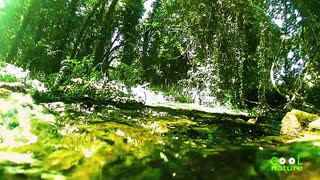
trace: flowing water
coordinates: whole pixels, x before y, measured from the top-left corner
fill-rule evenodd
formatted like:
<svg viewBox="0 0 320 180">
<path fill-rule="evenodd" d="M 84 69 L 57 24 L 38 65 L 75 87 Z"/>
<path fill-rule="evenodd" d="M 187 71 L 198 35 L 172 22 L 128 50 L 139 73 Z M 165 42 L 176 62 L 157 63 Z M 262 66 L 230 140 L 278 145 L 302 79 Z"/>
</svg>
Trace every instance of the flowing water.
<svg viewBox="0 0 320 180">
<path fill-rule="evenodd" d="M 316 179 L 320 177 L 319 141 L 314 141 L 287 143 L 285 139 L 279 136 L 280 116 L 270 116 L 258 120 L 256 124 L 247 123 L 248 117 L 244 114 L 237 114 L 231 115 L 205 112 L 197 110 L 177 109 L 170 107 L 148 106 L 137 107 L 133 106 L 123 109 L 112 106 L 102 105 L 88 108 L 82 104 L 65 105 L 63 112 L 56 112 L 56 120 L 48 122 L 32 119 L 33 134 L 37 136 L 37 141 L 14 147 L 7 146 L 0 149 L 0 179 L 142 179 L 238 179 Z M 278 161 L 282 156 L 286 161 L 283 167 Z M 36 109 L 30 105 L 24 108 Z M 287 163 L 291 157 L 291 163 L 295 160 L 293 164 Z"/>
</svg>

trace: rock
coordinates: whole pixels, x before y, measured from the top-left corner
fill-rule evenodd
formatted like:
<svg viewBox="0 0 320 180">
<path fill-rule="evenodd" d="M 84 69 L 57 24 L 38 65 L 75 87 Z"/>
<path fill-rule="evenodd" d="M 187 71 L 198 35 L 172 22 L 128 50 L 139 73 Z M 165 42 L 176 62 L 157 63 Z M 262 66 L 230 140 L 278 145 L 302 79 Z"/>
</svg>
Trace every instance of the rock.
<svg viewBox="0 0 320 180">
<path fill-rule="evenodd" d="M 292 112 L 288 112 L 284 118 L 282 119 L 281 124 L 281 132 L 280 130 L 281 135 L 292 136 L 296 136 L 302 129 L 301 125 L 297 118 Z"/>
<path fill-rule="evenodd" d="M 320 118 L 316 120 L 311 122 L 312 123 L 309 123 L 308 131 L 309 130 L 314 130 L 312 129 L 320 130 Z"/>
<path fill-rule="evenodd" d="M 249 124 L 255 124 L 257 121 L 258 120 L 254 118 L 250 118 L 247 122 Z"/>
<path fill-rule="evenodd" d="M 294 109 L 291 112 L 298 120 L 302 125 L 302 126 L 306 127 L 308 123 L 309 123 L 319 118 L 320 118 L 320 117 L 314 114 L 312 114 L 302 111 Z"/>
<path fill-rule="evenodd" d="M 281 134 L 284 135 L 291 136 L 295 136 L 299 133 L 300 133 L 302 129 L 306 129 L 310 130 L 315 129 L 320 129 L 320 117 L 314 114 L 309 113 L 302 111 L 294 109 L 290 111 L 292 112 L 288 112 L 284 118 L 282 119 L 281 130 Z"/>
<path fill-rule="evenodd" d="M 240 118 L 236 118 L 235 121 L 236 122 L 241 123 L 245 123 L 245 121 L 244 120 Z"/>
</svg>

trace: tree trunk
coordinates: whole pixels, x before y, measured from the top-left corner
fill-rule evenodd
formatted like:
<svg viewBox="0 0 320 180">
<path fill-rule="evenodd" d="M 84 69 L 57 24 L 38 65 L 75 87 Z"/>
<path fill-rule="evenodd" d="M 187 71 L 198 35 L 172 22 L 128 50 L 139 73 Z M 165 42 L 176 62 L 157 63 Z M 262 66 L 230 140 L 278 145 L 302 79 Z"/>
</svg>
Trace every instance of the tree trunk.
<svg viewBox="0 0 320 180">
<path fill-rule="evenodd" d="M 104 21 L 104 25 L 102 26 L 100 34 L 101 36 L 95 51 L 95 56 L 94 65 L 96 65 L 100 63 L 103 63 L 104 64 L 105 59 L 107 59 L 110 57 L 104 57 L 106 50 L 111 48 L 112 34 L 112 33 L 114 30 L 112 27 L 114 23 L 114 13 L 116 5 L 117 4 L 119 0 L 113 0 L 110 5 L 108 9 L 108 11 L 106 15 L 106 20 Z"/>
</svg>

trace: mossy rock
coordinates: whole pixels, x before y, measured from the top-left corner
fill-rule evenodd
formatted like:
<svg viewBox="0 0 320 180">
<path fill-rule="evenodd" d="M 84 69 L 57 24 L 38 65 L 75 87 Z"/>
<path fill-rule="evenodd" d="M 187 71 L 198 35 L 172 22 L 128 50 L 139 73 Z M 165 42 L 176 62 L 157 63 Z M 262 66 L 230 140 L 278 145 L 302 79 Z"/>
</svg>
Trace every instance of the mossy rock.
<svg viewBox="0 0 320 180">
<path fill-rule="evenodd" d="M 285 117 L 282 119 L 281 124 L 281 129 L 280 133 L 283 135 L 288 136 L 296 136 L 300 133 L 302 129 L 306 128 L 310 130 L 316 129 L 317 130 L 319 129 L 320 119 L 317 115 L 298 110 L 294 109 L 292 111 L 287 113 Z"/>
<path fill-rule="evenodd" d="M 291 112 L 298 120 L 303 126 L 305 126 L 309 123 L 315 120 L 320 118 L 320 117 L 314 114 L 309 113 L 302 111 L 294 109 Z"/>
<path fill-rule="evenodd" d="M 281 124 L 281 132 L 280 130 L 281 135 L 290 136 L 295 136 L 299 134 L 302 129 L 300 122 L 299 122 L 297 117 L 291 112 L 288 112 L 284 118 L 282 119 Z"/>
<path fill-rule="evenodd" d="M 2 88 L 0 88 L 0 98 L 6 98 L 10 96 L 12 92 L 12 91 Z"/>
</svg>

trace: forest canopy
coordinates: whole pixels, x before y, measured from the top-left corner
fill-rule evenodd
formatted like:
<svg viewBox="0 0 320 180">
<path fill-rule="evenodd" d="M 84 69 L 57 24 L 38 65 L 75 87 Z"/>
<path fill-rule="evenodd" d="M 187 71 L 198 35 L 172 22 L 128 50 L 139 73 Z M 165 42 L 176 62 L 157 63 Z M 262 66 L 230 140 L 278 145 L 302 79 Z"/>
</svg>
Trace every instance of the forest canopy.
<svg viewBox="0 0 320 180">
<path fill-rule="evenodd" d="M 188 92 L 195 90 L 216 97 L 218 101 L 236 106 L 249 108 L 253 106 L 264 108 L 287 107 L 320 107 L 319 80 L 320 60 L 320 2 L 316 0 L 303 1 L 293 0 L 175 0 L 154 0 L 148 12 L 145 5 L 148 0 L 39 0 L 3 0 L 0 4 L 0 61 L 18 65 L 30 70 L 34 76 L 49 77 L 47 81 L 52 81 L 60 74 L 73 74 L 72 78 L 98 76 L 106 81 L 117 80 L 122 81 L 127 85 L 149 82 L 156 87 L 171 87 L 180 92 Z M 66 69 L 66 62 L 70 64 Z"/>
</svg>

